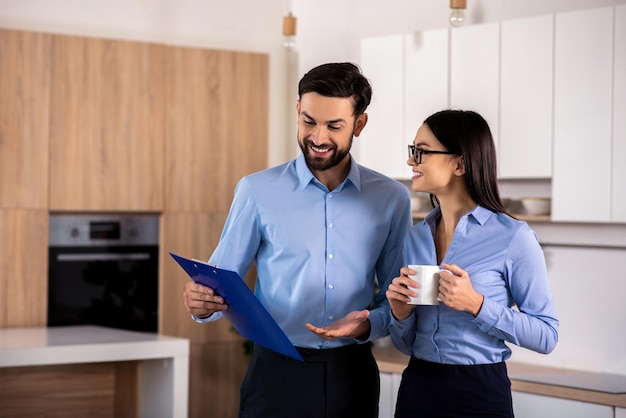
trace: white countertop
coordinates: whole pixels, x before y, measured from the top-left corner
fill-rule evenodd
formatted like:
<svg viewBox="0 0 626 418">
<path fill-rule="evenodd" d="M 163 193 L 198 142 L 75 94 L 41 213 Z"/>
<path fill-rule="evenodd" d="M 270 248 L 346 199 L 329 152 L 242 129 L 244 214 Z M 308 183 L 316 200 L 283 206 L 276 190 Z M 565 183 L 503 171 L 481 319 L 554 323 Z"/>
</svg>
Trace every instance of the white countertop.
<svg viewBox="0 0 626 418">
<path fill-rule="evenodd" d="M 62 327 L 18 328 L 0 329 L 0 367 L 8 367 L 42 365 L 99 362 L 141 360 L 189 356 L 189 340 L 150 333 L 145 333 L 94 326 L 66 326 Z"/>
</svg>

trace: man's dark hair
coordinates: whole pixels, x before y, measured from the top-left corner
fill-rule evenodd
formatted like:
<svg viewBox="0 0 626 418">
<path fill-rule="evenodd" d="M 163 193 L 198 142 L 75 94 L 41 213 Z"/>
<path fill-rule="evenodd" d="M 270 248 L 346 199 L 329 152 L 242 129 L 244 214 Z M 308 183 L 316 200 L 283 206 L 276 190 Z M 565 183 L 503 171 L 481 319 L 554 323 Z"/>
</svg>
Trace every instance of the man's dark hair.
<svg viewBox="0 0 626 418">
<path fill-rule="evenodd" d="M 352 98 L 355 116 L 363 114 L 367 108 L 371 100 L 372 90 L 371 86 L 367 78 L 363 76 L 359 67 L 354 64 L 345 62 L 347 63 L 329 63 L 318 66 L 307 72 L 299 82 L 298 91 L 299 97 L 308 92 L 314 92 L 326 97 L 333 97 Z"/>
</svg>

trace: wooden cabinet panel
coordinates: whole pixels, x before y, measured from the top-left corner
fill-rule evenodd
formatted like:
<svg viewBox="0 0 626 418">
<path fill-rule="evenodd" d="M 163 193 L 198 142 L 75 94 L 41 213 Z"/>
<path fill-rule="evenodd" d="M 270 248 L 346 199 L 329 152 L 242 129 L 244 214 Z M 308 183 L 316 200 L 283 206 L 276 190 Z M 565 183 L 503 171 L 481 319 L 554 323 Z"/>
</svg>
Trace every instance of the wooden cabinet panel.
<svg viewBox="0 0 626 418">
<path fill-rule="evenodd" d="M 235 342 L 228 343 L 191 344 L 190 351 L 190 377 L 190 400 L 189 417 L 201 417 L 205 416 L 218 417 L 235 417 L 239 414 L 240 388 L 245 376 L 250 359 L 250 355 L 246 355 L 240 344 Z"/>
<path fill-rule="evenodd" d="M 48 133 L 50 94 L 50 36 L 45 34 L 6 30 L 0 30 L 0 208 L 20 208 L 39 209 L 46 208 L 48 204 L 48 149 Z"/>
<path fill-rule="evenodd" d="M 163 214 L 162 223 L 161 257 L 162 257 L 160 288 L 160 328 L 162 334 L 187 338 L 194 342 L 238 342 L 243 344 L 244 339 L 236 334 L 227 319 L 222 319 L 212 323 L 204 324 L 199 324 L 192 320 L 183 304 L 182 295 L 189 277 L 170 256 L 169 252 L 187 257 L 206 261 L 210 256 L 218 242 L 226 216 L 228 212 L 218 212 L 209 214 L 191 213 L 176 213 L 168 212 Z M 256 271 L 252 268 L 245 278 L 249 286 L 253 289 Z"/>
<path fill-rule="evenodd" d="M 44 210 L 0 210 L 0 328 L 47 326 L 47 291 L 48 227 L 48 212 Z"/>
<path fill-rule="evenodd" d="M 0 393 L 0 416 L 16 418 L 40 417 L 55 418 L 77 418 L 138 417 L 137 392 L 137 362 L 119 362 L 117 363 L 104 363 L 0 368 L 0 385 L 3 389 Z"/>
<path fill-rule="evenodd" d="M 193 258 L 206 261 L 209 257 L 218 241 L 221 230 L 226 215 L 218 216 L 194 213 L 168 213 L 163 214 L 161 222 L 161 256 L 160 277 L 160 324 L 159 329 L 162 334 L 188 338 L 193 342 L 204 342 L 221 338 L 217 335 L 228 336 L 228 327 L 223 326 L 221 321 L 204 326 L 195 322 L 191 319 L 184 306 L 182 296 L 189 277 L 170 256 L 169 251 L 188 258 Z"/>
<path fill-rule="evenodd" d="M 163 142 L 165 125 L 164 74 L 165 45 L 65 36 L 52 36 L 52 56 L 55 63 L 52 71 L 51 124 L 50 133 L 51 149 L 50 210 L 161 210 L 163 205 Z"/>
<path fill-rule="evenodd" d="M 166 147 L 167 174 L 165 184 L 165 211 L 201 211 L 228 210 L 236 183 L 242 176 L 267 167 L 268 117 L 268 55 L 187 48 L 170 48 L 167 63 L 168 67 L 167 98 L 168 105 Z"/>
</svg>

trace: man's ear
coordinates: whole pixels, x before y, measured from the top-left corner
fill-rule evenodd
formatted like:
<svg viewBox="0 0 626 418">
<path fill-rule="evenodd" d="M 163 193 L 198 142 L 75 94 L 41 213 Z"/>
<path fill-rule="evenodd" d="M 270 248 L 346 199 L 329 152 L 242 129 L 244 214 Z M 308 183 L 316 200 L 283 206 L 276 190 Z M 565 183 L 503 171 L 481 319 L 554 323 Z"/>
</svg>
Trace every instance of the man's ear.
<svg viewBox="0 0 626 418">
<path fill-rule="evenodd" d="M 358 137 L 363 129 L 367 123 L 368 119 L 368 114 L 366 113 L 361 113 L 363 114 L 359 115 L 355 123 L 354 134 L 354 136 Z"/>
</svg>

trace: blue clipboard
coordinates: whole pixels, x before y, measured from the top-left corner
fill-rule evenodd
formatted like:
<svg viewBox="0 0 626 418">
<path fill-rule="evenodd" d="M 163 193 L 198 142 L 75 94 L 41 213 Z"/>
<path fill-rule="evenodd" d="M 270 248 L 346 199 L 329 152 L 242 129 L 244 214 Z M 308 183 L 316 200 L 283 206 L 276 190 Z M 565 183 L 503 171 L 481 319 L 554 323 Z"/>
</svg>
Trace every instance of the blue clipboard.
<svg viewBox="0 0 626 418">
<path fill-rule="evenodd" d="M 304 361 L 302 357 L 279 326 L 259 301 L 244 281 L 236 272 L 215 267 L 203 262 L 182 257 L 169 252 L 174 259 L 194 281 L 213 289 L 223 298 L 228 307 L 223 313 L 240 335 L 271 350 L 298 360 Z"/>
</svg>

